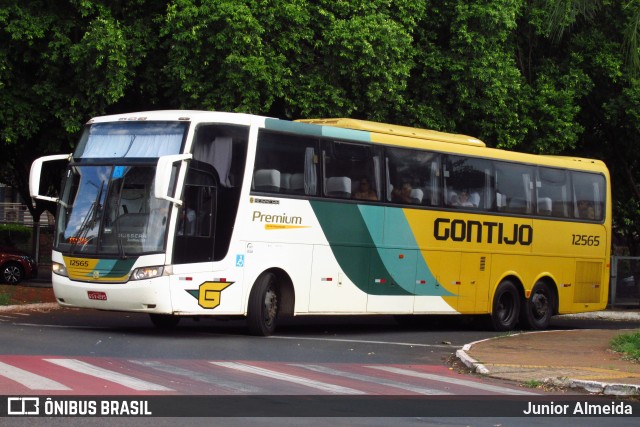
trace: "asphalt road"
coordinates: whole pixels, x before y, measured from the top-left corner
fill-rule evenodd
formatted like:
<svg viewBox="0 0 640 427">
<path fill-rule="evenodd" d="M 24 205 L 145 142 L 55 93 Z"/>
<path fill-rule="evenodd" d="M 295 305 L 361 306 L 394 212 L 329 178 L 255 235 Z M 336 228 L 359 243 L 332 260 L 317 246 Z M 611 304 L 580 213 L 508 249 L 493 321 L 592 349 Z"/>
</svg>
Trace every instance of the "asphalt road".
<svg viewBox="0 0 640 427">
<path fill-rule="evenodd" d="M 0 389 L 4 395 L 31 396 L 299 396 L 353 396 L 403 398 L 407 396 L 434 398 L 471 399 L 475 407 L 501 399 L 552 399 L 557 392 L 526 388 L 519 384 L 480 377 L 453 369 L 450 360 L 457 349 L 468 343 L 497 335 L 476 318 L 427 318 L 421 327 L 399 325 L 391 316 L 308 317 L 285 320 L 272 338 L 247 336 L 244 320 L 222 321 L 184 319 L 174 331 L 157 330 L 145 315 L 72 309 L 56 309 L 47 311 L 22 310 L 0 314 Z M 388 425 L 390 419 L 380 418 L 257 417 L 253 418 L 224 418 L 222 425 Z M 548 425 L 531 419 L 483 417 L 426 417 L 418 415 L 393 419 L 393 425 Z M 554 319 L 553 328 L 613 327 L 610 322 L 574 319 Z M 199 425 L 205 419 L 189 418 L 179 422 L 186 425 Z M 148 420 L 137 419 L 130 425 L 148 425 Z M 153 426 L 163 425 L 170 419 L 161 418 Z M 359 408 L 352 413 L 362 416 L 366 409 Z M 626 419 L 616 419 L 615 425 L 625 425 Z M 580 419 L 580 425 L 590 425 L 588 419 Z M 455 407 L 450 407 L 451 415 L 458 415 Z"/>
</svg>

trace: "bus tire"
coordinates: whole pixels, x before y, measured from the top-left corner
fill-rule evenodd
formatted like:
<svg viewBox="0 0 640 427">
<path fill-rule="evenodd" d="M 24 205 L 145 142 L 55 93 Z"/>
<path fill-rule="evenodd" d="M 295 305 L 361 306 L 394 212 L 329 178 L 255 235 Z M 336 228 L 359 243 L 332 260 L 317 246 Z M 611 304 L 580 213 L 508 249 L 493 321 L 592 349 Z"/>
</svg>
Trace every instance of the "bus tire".
<svg viewBox="0 0 640 427">
<path fill-rule="evenodd" d="M 545 329 L 549 326 L 553 312 L 555 299 L 553 292 L 547 284 L 542 281 L 538 281 L 532 289 L 529 299 L 525 299 L 521 314 L 521 320 L 525 328 L 533 330 L 540 330 Z"/>
<path fill-rule="evenodd" d="M 248 326 L 250 334 L 258 336 L 269 336 L 275 331 L 277 319 L 279 311 L 279 296 L 277 284 L 277 279 L 274 273 L 269 272 L 261 275 L 254 285 L 251 291 L 248 303 Z"/>
<path fill-rule="evenodd" d="M 493 300 L 492 312 L 490 318 L 493 329 L 497 331 L 506 331 L 513 330 L 516 326 L 519 319 L 521 303 L 520 296 L 517 288 L 514 283 L 508 280 L 504 280 L 498 287 L 495 293 Z"/>
<path fill-rule="evenodd" d="M 180 321 L 180 317 L 172 315 L 165 314 L 161 314 L 149 313 L 150 319 L 154 326 L 160 329 L 164 330 L 168 330 L 172 329 L 176 327 Z"/>
</svg>

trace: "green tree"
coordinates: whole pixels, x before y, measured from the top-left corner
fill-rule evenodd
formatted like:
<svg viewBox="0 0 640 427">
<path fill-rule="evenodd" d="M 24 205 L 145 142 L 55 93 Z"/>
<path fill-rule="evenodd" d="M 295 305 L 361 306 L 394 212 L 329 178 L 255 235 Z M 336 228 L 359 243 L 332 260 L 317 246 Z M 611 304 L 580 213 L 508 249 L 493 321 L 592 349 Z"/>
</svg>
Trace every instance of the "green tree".
<svg viewBox="0 0 640 427">
<path fill-rule="evenodd" d="M 201 108 L 260 113 L 290 118 L 331 115 L 350 116 L 383 120 L 393 111 L 401 111 L 408 77 L 413 63 L 414 50 L 411 34 L 418 21 L 410 17 L 414 3 L 410 1 L 391 2 L 380 0 L 368 1 L 246 0 L 175 0 L 170 5 L 161 33 L 169 60 L 162 71 L 175 89 L 171 94 L 183 108 Z"/>
<path fill-rule="evenodd" d="M 593 85 L 581 104 L 581 110 L 578 120 L 586 130 L 580 135 L 579 146 L 573 151 L 584 156 L 593 156 L 605 160 L 612 175 L 614 205 L 613 210 L 614 229 L 632 255 L 638 255 L 640 248 L 640 178 L 639 171 L 640 161 L 638 149 L 640 126 L 640 48 L 639 42 L 640 14 L 640 2 L 636 0 L 624 1 L 609 1 L 563 0 L 544 2 L 544 9 L 547 14 L 546 30 L 554 45 L 563 54 L 561 58 L 575 59 L 576 65 L 591 81 Z"/>
<path fill-rule="evenodd" d="M 89 117 L 103 113 L 123 99 L 132 86 L 146 57 L 154 47 L 153 16 L 163 10 L 161 3 L 141 0 L 131 2 L 123 1 L 58 0 L 48 1 L 31 0 L 27 2 L 3 2 L 0 8 L 0 148 L 4 155 L 4 167 L 0 179 L 15 188 L 24 200 L 30 200 L 28 189 L 29 168 L 34 159 L 44 154 L 55 152 L 70 152 L 83 122 Z M 38 202 L 34 208 L 28 203 L 31 212 L 37 219 L 45 208 L 51 209 L 50 205 Z M 56 187 L 60 177 L 50 178 L 45 181 Z"/>
<path fill-rule="evenodd" d="M 613 176 L 616 229 L 635 254 L 640 248 L 640 220 L 639 155 L 636 148 L 640 126 L 640 55 L 639 46 L 640 0 L 617 1 L 609 0 L 433 0 L 428 2 L 411 0 L 32 0 L 25 2 L 0 0 L 0 148 L 5 156 L 0 180 L 17 188 L 24 199 L 29 200 L 27 180 L 31 160 L 44 154 L 70 152 L 81 126 L 89 117 L 106 113 L 165 108 L 203 109 L 255 113 L 284 118 L 346 116 L 469 134 L 481 138 L 491 146 L 537 153 L 588 156 L 606 160 Z M 45 205 L 38 203 L 32 212 L 37 218 Z M 59 181 L 57 176 L 48 180 L 54 189 Z"/>
</svg>

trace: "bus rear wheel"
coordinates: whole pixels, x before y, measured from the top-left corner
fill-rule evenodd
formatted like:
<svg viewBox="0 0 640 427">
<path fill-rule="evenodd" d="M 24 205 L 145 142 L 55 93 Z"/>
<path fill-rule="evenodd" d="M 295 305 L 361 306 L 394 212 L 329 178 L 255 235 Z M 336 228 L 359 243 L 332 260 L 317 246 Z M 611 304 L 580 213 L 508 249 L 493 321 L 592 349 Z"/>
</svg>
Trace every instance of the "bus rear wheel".
<svg viewBox="0 0 640 427">
<path fill-rule="evenodd" d="M 263 336 L 269 336 L 275 331 L 277 318 L 279 311 L 279 297 L 276 274 L 271 273 L 265 273 L 258 278 L 250 294 L 248 305 L 248 325 L 249 331 L 252 335 Z"/>
<path fill-rule="evenodd" d="M 504 280 L 498 287 L 495 293 L 493 301 L 493 307 L 491 315 L 491 323 L 494 330 L 499 331 L 508 331 L 514 329 L 519 319 L 520 311 L 520 295 L 514 283 L 508 280 Z"/>
<path fill-rule="evenodd" d="M 536 330 L 546 329 L 549 325 L 553 314 L 554 302 L 554 295 L 552 291 L 546 283 L 539 281 L 533 286 L 529 299 L 524 301 L 524 306 L 521 315 L 521 320 L 527 329 Z"/>
</svg>

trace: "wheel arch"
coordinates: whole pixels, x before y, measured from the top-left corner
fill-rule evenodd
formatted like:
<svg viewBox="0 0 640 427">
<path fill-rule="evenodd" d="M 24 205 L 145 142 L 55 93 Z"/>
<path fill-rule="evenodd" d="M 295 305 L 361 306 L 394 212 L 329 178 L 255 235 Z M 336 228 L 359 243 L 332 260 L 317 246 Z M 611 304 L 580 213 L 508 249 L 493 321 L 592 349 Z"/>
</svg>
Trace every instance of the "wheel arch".
<svg viewBox="0 0 640 427">
<path fill-rule="evenodd" d="M 284 315 L 293 315 L 295 308 L 295 292 L 292 279 L 286 271 L 277 267 L 272 267 L 261 272 L 255 279 L 249 292 L 249 295 L 262 276 L 266 274 L 271 273 L 275 275 L 280 302 L 280 310 L 279 314 Z"/>
<path fill-rule="evenodd" d="M 496 292 L 500 285 L 505 281 L 511 281 L 515 286 L 520 296 L 521 300 L 525 300 L 525 290 L 522 279 L 516 274 L 511 272 L 500 277 L 495 283 L 489 296 L 489 301 L 493 301 L 495 297 Z"/>
</svg>

